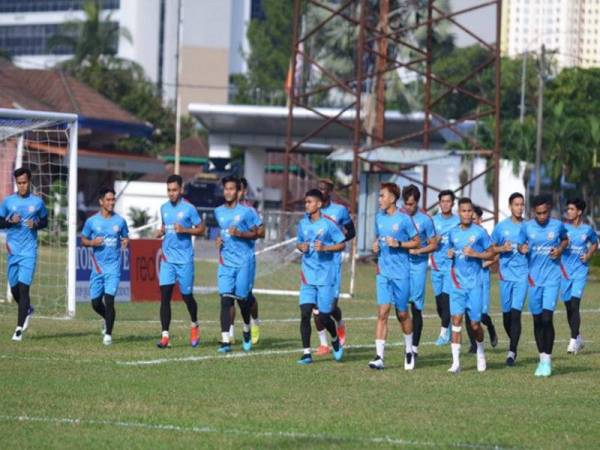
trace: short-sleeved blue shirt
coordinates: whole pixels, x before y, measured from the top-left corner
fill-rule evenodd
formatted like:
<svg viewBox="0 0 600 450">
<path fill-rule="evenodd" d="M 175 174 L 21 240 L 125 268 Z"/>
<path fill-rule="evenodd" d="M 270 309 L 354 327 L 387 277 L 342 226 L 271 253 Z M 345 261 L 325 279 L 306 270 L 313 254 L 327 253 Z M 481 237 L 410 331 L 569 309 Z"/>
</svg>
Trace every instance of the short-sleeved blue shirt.
<svg viewBox="0 0 600 450">
<path fill-rule="evenodd" d="M 524 221 L 514 223 L 510 217 L 497 224 L 492 233 L 491 239 L 494 245 L 502 246 L 507 242 L 511 242 L 512 250 L 509 252 L 501 252 L 499 263 L 499 275 L 501 280 L 514 282 L 523 281 L 527 278 L 528 272 L 528 264 L 527 257 L 518 251 L 518 246 L 523 244 L 521 233 L 521 229 L 523 225 Z"/>
<path fill-rule="evenodd" d="M 47 217 L 47 210 L 41 198 L 31 193 L 24 197 L 17 194 L 13 194 L 5 198 L 0 205 L 0 216 L 8 221 L 15 215 L 21 216 L 18 224 L 11 224 L 7 232 L 7 246 L 9 254 L 15 256 L 21 256 L 35 258 L 37 254 L 37 229 L 29 229 L 26 223 L 29 220 L 36 222 L 43 218 Z"/>
<path fill-rule="evenodd" d="M 122 239 L 128 238 L 128 227 L 126 222 L 121 216 L 116 213 L 107 218 L 103 217 L 99 212 L 86 220 L 81 235 L 87 239 L 92 240 L 98 237 L 103 237 L 103 245 L 93 248 L 94 263 L 98 265 L 102 272 L 120 273 L 122 256 L 121 245 Z"/>
<path fill-rule="evenodd" d="M 193 263 L 194 253 L 191 235 L 186 233 L 176 233 L 174 226 L 176 223 L 185 228 L 198 227 L 201 223 L 201 219 L 195 207 L 190 203 L 184 199 L 180 199 L 175 205 L 169 201 L 161 206 L 161 216 L 165 231 L 165 235 L 162 244 L 162 252 L 167 262 L 177 264 L 186 264 Z"/>
<path fill-rule="evenodd" d="M 596 232 L 588 224 L 580 224 L 578 227 L 566 222 L 565 226 L 569 240 L 569 244 L 562 254 L 561 259 L 563 265 L 566 271 L 569 276 L 578 275 L 587 275 L 589 270 L 588 263 L 581 260 L 581 256 L 587 253 L 590 245 L 598 242 L 598 238 Z"/>
<path fill-rule="evenodd" d="M 229 233 L 229 228 L 234 227 L 240 231 L 246 232 L 258 227 L 262 224 L 260 218 L 253 208 L 249 208 L 238 203 L 232 208 L 222 205 L 215 209 L 215 216 L 220 228 L 220 236 L 223 242 L 220 252 L 220 264 L 230 267 L 240 267 L 246 264 L 250 258 L 254 256 L 254 241 L 231 236 Z"/>
<path fill-rule="evenodd" d="M 550 252 L 552 248 L 556 248 L 560 245 L 561 241 L 567 238 L 567 231 L 563 223 L 558 220 L 550 218 L 544 225 L 540 225 L 536 220 L 530 220 L 524 223 L 520 233 L 522 243 L 528 242 L 529 251 L 527 255 L 529 265 L 529 281 L 532 286 L 554 286 L 560 283 L 561 277 L 560 258 L 554 259 L 550 259 Z"/>
<path fill-rule="evenodd" d="M 400 242 L 405 242 L 414 238 L 417 234 L 417 229 L 408 215 L 398 210 L 391 215 L 381 211 L 376 215 L 376 235 L 379 245 L 379 249 L 378 270 L 380 274 L 393 279 L 408 279 L 410 270 L 408 250 L 400 247 L 396 248 L 389 247 L 386 241 L 386 237 L 390 237 Z"/>
<path fill-rule="evenodd" d="M 448 217 L 443 216 L 440 212 L 432 217 L 436 235 L 441 237 L 441 238 L 436 251 L 431 254 L 432 269 L 438 271 L 447 271 L 451 268 L 452 262 L 447 255 L 449 247 L 449 243 L 448 239 L 450 231 L 461 223 L 459 217 L 453 214 Z"/>
<path fill-rule="evenodd" d="M 431 217 L 421 210 L 417 210 L 413 216 L 409 215 L 413 222 L 415 227 L 417 230 L 419 235 L 421 248 L 428 246 L 428 241 L 432 239 L 436 234 L 434 225 Z M 429 256 L 430 255 L 424 254 L 420 255 L 409 255 L 410 264 L 417 265 L 427 264 Z"/>
<path fill-rule="evenodd" d="M 454 259 L 452 260 L 451 275 L 455 287 L 462 289 L 471 289 L 481 282 L 482 266 L 483 260 L 478 258 L 469 257 L 464 254 L 464 247 L 470 247 L 475 251 L 479 253 L 486 251 L 491 245 L 491 241 L 487 232 L 480 225 L 472 224 L 465 228 L 459 225 L 451 230 L 449 234 L 449 249 L 454 250 Z"/>
</svg>

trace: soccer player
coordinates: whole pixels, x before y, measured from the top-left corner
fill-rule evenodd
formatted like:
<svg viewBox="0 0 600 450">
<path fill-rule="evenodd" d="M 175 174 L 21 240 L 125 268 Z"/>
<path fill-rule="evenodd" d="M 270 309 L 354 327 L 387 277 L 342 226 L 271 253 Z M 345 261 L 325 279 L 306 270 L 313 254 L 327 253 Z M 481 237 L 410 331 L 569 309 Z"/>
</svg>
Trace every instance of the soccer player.
<svg viewBox="0 0 600 450">
<path fill-rule="evenodd" d="M 351 241 L 356 235 L 355 227 L 348 210 L 345 206 L 331 201 L 331 196 L 334 186 L 332 181 L 327 179 L 321 179 L 318 184 L 318 189 L 321 193 L 323 197 L 323 205 L 321 210 L 322 214 L 334 221 L 342 231 L 346 237 L 345 242 Z M 334 305 L 331 316 L 336 322 L 338 336 L 342 345 L 345 345 L 346 337 L 345 321 L 342 318 L 342 312 L 338 303 L 341 290 L 342 266 L 342 252 L 335 252 L 334 257 L 338 265 L 337 278 L 336 278 L 334 294 Z M 316 352 L 317 356 L 328 354 L 329 350 L 326 331 L 315 315 L 315 325 L 319 334 L 320 345 Z"/>
<path fill-rule="evenodd" d="M 441 346 L 450 343 L 450 293 L 451 289 L 450 270 L 452 262 L 448 257 L 448 237 L 450 230 L 459 225 L 460 219 L 452 213 L 455 196 L 454 192 L 450 190 L 443 190 L 438 195 L 440 212 L 433 217 L 433 221 L 437 236 L 438 242 L 437 250 L 430 255 L 431 267 L 431 281 L 436 303 L 437 312 L 441 320 L 440 333 L 435 345 Z"/>
<path fill-rule="evenodd" d="M 498 343 L 498 337 L 492 320 L 489 314 L 490 299 L 491 279 L 490 267 L 498 262 L 499 257 L 494 253 L 492 258 L 482 262 L 482 300 L 481 323 L 487 327 L 492 348 L 495 348 Z M 465 324 L 471 345 L 468 353 L 476 353 L 476 341 L 470 323 L 470 318 L 467 311 L 465 314 Z M 474 214 L 473 223 L 482 227 L 483 210 L 478 206 L 474 205 L 473 210 Z"/>
<path fill-rule="evenodd" d="M 581 321 L 579 308 L 587 280 L 589 269 L 588 262 L 598 248 L 598 239 L 594 230 L 588 225 L 583 223 L 583 214 L 586 208 L 586 203 L 577 197 L 567 201 L 566 218 L 566 227 L 569 243 L 562 255 L 563 278 L 561 282 L 561 298 L 565 305 L 569 327 L 571 332 L 571 338 L 567 348 L 568 353 L 577 354 L 583 347 L 583 341 L 580 334 L 580 325 Z"/>
<path fill-rule="evenodd" d="M 553 315 L 559 293 L 561 274 L 560 263 L 561 255 L 569 243 L 565 226 L 558 220 L 550 218 L 551 204 L 549 197 L 541 195 L 533 198 L 532 205 L 534 213 L 534 219 L 525 222 L 521 229 L 519 251 L 528 256 L 529 276 L 529 308 L 533 316 L 535 338 L 539 353 L 540 361 L 535 372 L 535 376 L 547 377 L 551 375 L 551 356 L 553 348 L 555 333 L 553 322 Z"/>
<path fill-rule="evenodd" d="M 334 305 L 339 262 L 335 259 L 335 254 L 342 251 L 345 246 L 345 236 L 336 223 L 322 214 L 323 198 L 322 193 L 317 189 L 311 189 L 305 195 L 305 208 L 306 214 L 297 225 L 297 249 L 303 253 L 302 260 L 300 296 L 299 301 L 301 316 L 300 330 L 303 348 L 303 356 L 298 360 L 298 364 L 305 365 L 312 363 L 310 342 L 311 332 L 311 316 L 316 309 L 317 319 L 329 333 L 332 339 L 333 357 L 337 362 L 343 358 L 344 348 L 338 337 L 335 322 L 331 317 Z"/>
<path fill-rule="evenodd" d="M 90 295 L 92 307 L 104 320 L 103 333 L 103 345 L 112 345 L 112 332 L 116 316 L 114 304 L 121 274 L 122 250 L 126 249 L 128 242 L 128 228 L 125 220 L 119 215 L 114 213 L 115 201 L 115 191 L 111 188 L 102 188 L 99 197 L 100 211 L 86 220 L 82 232 L 81 242 L 83 246 L 93 248 L 92 256 L 93 268 L 90 278 Z"/>
<path fill-rule="evenodd" d="M 484 337 L 483 330 L 480 324 L 483 305 L 482 278 L 482 262 L 491 258 L 494 254 L 488 234 L 482 227 L 473 223 L 473 206 L 470 198 L 462 198 L 458 201 L 460 225 L 452 229 L 449 234 L 449 243 L 448 256 L 452 261 L 451 271 L 450 275 L 453 285 L 450 295 L 450 310 L 452 318 L 452 341 L 451 345 L 452 357 L 452 365 L 448 371 L 452 373 L 460 373 L 460 357 L 462 322 L 463 317 L 467 312 L 471 320 L 471 326 L 476 342 L 476 350 L 477 370 L 483 373 L 486 369 L 486 362 L 484 350 Z"/>
<path fill-rule="evenodd" d="M 33 281 L 37 258 L 37 230 L 47 227 L 47 211 L 41 198 L 30 192 L 32 172 L 26 168 L 18 168 L 13 173 L 17 189 L 16 193 L 5 198 L 0 205 L 0 228 L 8 228 L 6 246 L 8 254 L 7 267 L 7 276 L 12 296 L 18 305 L 18 317 L 16 329 L 11 340 L 18 342 L 22 340 L 23 333 L 28 327 L 30 319 L 34 313 L 34 309 L 30 304 L 30 287 Z"/>
<path fill-rule="evenodd" d="M 250 241 L 253 250 L 252 259 L 251 288 L 248 297 L 251 307 L 250 327 L 252 344 L 255 345 L 259 342 L 260 336 L 260 321 L 258 315 L 258 304 L 252 290 L 256 275 L 256 259 L 254 254 L 255 246 L 255 240 Z M 245 177 L 241 177 L 240 180 L 242 188 L 239 192 L 238 199 L 239 203 L 244 206 L 250 208 L 256 217 L 256 223 L 261 223 L 258 227 L 258 238 L 264 238 L 265 234 L 265 227 L 260 216 L 250 201 L 246 199 L 248 188 L 248 183 Z M 230 343 L 234 343 L 234 333 L 235 305 L 232 309 L 230 333 Z"/>
<path fill-rule="evenodd" d="M 170 348 L 169 331 L 171 316 L 171 298 L 176 281 L 191 318 L 190 339 L 190 345 L 196 348 L 199 344 L 200 332 L 197 314 L 197 304 L 193 296 L 194 276 L 194 250 L 191 236 L 199 236 L 204 233 L 205 227 L 195 207 L 183 198 L 183 181 L 180 175 L 170 175 L 167 180 L 167 192 L 169 201 L 162 205 L 160 210 L 162 223 L 158 236 L 163 237 L 159 280 L 161 295 L 160 317 L 162 328 L 162 339 L 156 344 L 160 348 Z"/>
<path fill-rule="evenodd" d="M 403 202 L 404 206 L 403 210 L 412 220 L 418 232 L 420 243 L 420 247 L 409 250 L 410 278 L 410 292 L 409 297 L 411 308 L 413 327 L 413 344 L 412 349 L 415 360 L 418 356 L 418 348 L 423 326 L 423 319 L 422 312 L 424 308 L 426 282 L 426 278 L 428 267 L 428 255 L 437 249 L 438 242 L 435 236 L 435 230 L 432 219 L 424 212 L 419 210 L 418 206 L 420 199 L 420 191 L 417 186 L 411 184 L 403 188 L 402 193 Z"/>
<path fill-rule="evenodd" d="M 510 367 L 515 365 L 519 341 L 521 333 L 521 316 L 528 290 L 527 278 L 528 274 L 528 262 L 526 256 L 520 253 L 517 248 L 520 240 L 520 235 L 523 224 L 523 214 L 525 206 L 524 197 L 521 193 L 515 192 L 509 196 L 509 205 L 511 212 L 511 216 L 497 224 L 492 233 L 491 237 L 495 252 L 499 255 L 499 278 L 500 296 L 504 328 L 509 338 L 509 348 L 505 364 Z"/>
<path fill-rule="evenodd" d="M 242 185 L 240 180 L 233 176 L 227 176 L 222 179 L 223 191 L 225 203 L 215 209 L 215 216 L 220 228 L 220 234 L 216 241 L 216 245 L 219 252 L 219 264 L 217 276 L 218 289 L 221 299 L 221 312 L 220 316 L 222 337 L 218 351 L 223 354 L 231 351 L 230 333 L 231 321 L 231 310 L 237 300 L 243 319 L 243 339 L 242 346 L 244 351 L 250 351 L 252 347 L 250 328 L 251 305 L 248 299 L 253 282 L 254 266 L 254 248 L 253 241 L 259 237 L 260 233 L 259 228 L 262 224 L 259 217 L 252 209 L 240 204 L 238 200 Z"/>
<path fill-rule="evenodd" d="M 376 217 L 376 239 L 373 245 L 373 252 L 378 255 L 378 260 L 376 281 L 378 312 L 375 335 L 376 357 L 368 363 L 370 368 L 380 370 L 384 369 L 384 354 L 385 344 L 388 332 L 388 319 L 392 304 L 395 306 L 396 315 L 404 334 L 405 348 L 405 355 L 404 366 L 405 370 L 413 370 L 415 366 L 413 351 L 413 332 L 412 321 L 408 311 L 408 304 L 410 292 L 410 278 L 409 255 L 408 250 L 420 247 L 420 242 L 417 230 L 408 215 L 397 209 L 396 204 L 400 196 L 400 188 L 394 183 L 382 183 L 379 196 L 379 203 L 380 211 Z"/>
</svg>

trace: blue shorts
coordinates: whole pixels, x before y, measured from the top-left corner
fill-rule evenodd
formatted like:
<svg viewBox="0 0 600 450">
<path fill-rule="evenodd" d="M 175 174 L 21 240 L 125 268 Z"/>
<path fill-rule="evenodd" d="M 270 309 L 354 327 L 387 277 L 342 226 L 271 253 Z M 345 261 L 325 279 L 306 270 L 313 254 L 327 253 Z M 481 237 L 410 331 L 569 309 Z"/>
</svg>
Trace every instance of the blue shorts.
<svg viewBox="0 0 600 450">
<path fill-rule="evenodd" d="M 488 314 L 489 310 L 490 302 L 490 294 L 491 276 L 489 272 L 487 273 L 482 273 L 482 307 L 481 314 Z"/>
<path fill-rule="evenodd" d="M 300 288 L 299 305 L 310 304 L 316 305 L 318 311 L 326 314 L 331 312 L 333 308 L 335 298 L 334 297 L 335 285 L 332 284 L 328 285 L 314 285 L 302 283 Z"/>
<path fill-rule="evenodd" d="M 120 280 L 120 273 L 111 272 L 106 272 L 98 273 L 94 270 L 93 270 L 90 277 L 90 298 L 93 299 L 99 298 L 105 294 L 115 296 L 117 292 Z"/>
<path fill-rule="evenodd" d="M 560 290 L 560 295 L 563 302 L 568 302 L 574 297 L 582 299 L 587 281 L 587 274 L 584 275 L 572 276 L 567 280 L 563 278 L 561 281 Z"/>
<path fill-rule="evenodd" d="M 410 290 L 410 279 L 393 279 L 380 274 L 379 273 L 376 277 L 377 305 L 384 305 L 393 304 L 398 311 L 405 312 L 408 310 L 408 305 Z"/>
<path fill-rule="evenodd" d="M 160 265 L 159 284 L 160 286 L 167 285 L 172 285 L 178 283 L 180 291 L 183 295 L 187 295 L 192 294 L 194 282 L 194 266 L 193 262 L 186 264 L 171 263 L 163 260 Z"/>
<path fill-rule="evenodd" d="M 341 292 L 342 272 L 342 264 L 340 263 L 337 271 L 336 272 L 335 278 L 333 286 L 334 286 L 334 299 L 339 299 L 339 297 Z"/>
<path fill-rule="evenodd" d="M 15 287 L 19 283 L 31 286 L 35 272 L 37 257 L 32 257 L 13 255 L 9 255 L 8 259 L 7 274 L 8 282 L 11 287 Z"/>
<path fill-rule="evenodd" d="M 255 264 L 250 263 L 240 267 L 232 267 L 221 265 L 218 266 L 217 280 L 218 290 L 220 295 L 229 294 L 243 300 L 247 299 L 253 285 L 253 275 L 255 271 Z"/>
<path fill-rule="evenodd" d="M 419 311 L 423 311 L 424 307 L 426 284 L 426 278 L 428 267 L 426 262 L 424 263 L 410 264 L 410 290 L 409 299 Z"/>
<path fill-rule="evenodd" d="M 527 281 L 512 281 L 500 280 L 499 286 L 500 288 L 500 296 L 502 312 L 507 313 L 514 309 L 521 311 L 523 309 L 527 295 L 528 289 L 528 285 Z"/>
<path fill-rule="evenodd" d="M 548 286 L 529 286 L 529 309 L 532 314 L 537 315 L 541 314 L 543 309 L 544 310 L 554 311 L 555 309 L 559 293 L 560 284 Z"/>
<path fill-rule="evenodd" d="M 468 312 L 471 320 L 477 322 L 481 321 L 482 308 L 483 306 L 482 285 L 477 285 L 471 289 L 459 288 L 454 287 L 450 293 L 450 312 L 452 316 L 458 315 L 462 315 Z"/>
<path fill-rule="evenodd" d="M 251 259 L 250 266 L 251 264 L 250 271 L 250 283 L 249 292 L 251 292 L 254 286 L 255 281 L 256 277 L 256 259 L 254 255 Z"/>
<path fill-rule="evenodd" d="M 453 289 L 450 278 L 450 271 L 441 271 L 431 270 L 431 280 L 434 296 L 438 296 L 443 293 L 449 294 Z"/>
</svg>

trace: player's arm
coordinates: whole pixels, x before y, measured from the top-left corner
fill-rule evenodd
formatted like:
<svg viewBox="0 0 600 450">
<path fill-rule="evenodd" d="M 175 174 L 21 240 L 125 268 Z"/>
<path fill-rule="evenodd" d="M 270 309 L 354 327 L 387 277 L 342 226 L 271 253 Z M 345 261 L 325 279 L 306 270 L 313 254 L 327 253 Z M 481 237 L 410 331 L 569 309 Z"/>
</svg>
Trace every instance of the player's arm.
<svg viewBox="0 0 600 450">
<path fill-rule="evenodd" d="M 328 245 L 324 245 L 320 240 L 316 240 L 314 245 L 315 251 L 320 252 L 339 252 L 343 251 L 345 247 L 346 237 L 342 230 L 332 223 L 329 229 L 329 235 L 333 244 Z"/>
<path fill-rule="evenodd" d="M 304 240 L 301 223 L 298 223 L 297 228 L 297 234 L 296 249 L 303 253 L 307 253 L 309 249 L 309 244 Z"/>
<path fill-rule="evenodd" d="M 582 257 L 583 262 L 586 262 L 590 260 L 594 254 L 598 249 L 598 242 L 596 241 L 589 246 L 588 250 Z"/>
<path fill-rule="evenodd" d="M 492 252 L 493 250 L 495 254 L 494 254 L 493 258 L 486 260 L 483 261 L 482 266 L 483 268 L 487 268 L 492 266 L 499 261 L 499 255 L 495 253 L 495 251 L 492 245 Z"/>
<path fill-rule="evenodd" d="M 343 230 L 345 237 L 345 241 L 349 241 L 355 238 L 356 234 L 355 224 L 354 224 L 353 220 L 349 217 L 348 216 L 348 221 L 347 223 L 343 225 Z"/>
<path fill-rule="evenodd" d="M 433 224 L 433 222 L 429 219 L 428 224 L 426 231 L 426 235 L 428 239 L 426 246 L 410 250 L 410 253 L 414 255 L 426 255 L 434 252 L 437 250 L 440 240 L 437 238 Z"/>
<path fill-rule="evenodd" d="M 30 219 L 27 223 L 27 226 L 31 229 L 36 229 L 38 230 L 46 228 L 48 225 L 48 214 L 44 203 L 42 201 L 40 208 L 37 214 L 37 220 Z"/>
<path fill-rule="evenodd" d="M 242 239 L 251 240 L 255 240 L 259 238 L 259 227 L 254 227 L 251 229 L 247 231 L 241 231 L 238 229 L 234 227 L 230 227 L 229 232 L 229 233 L 232 237 L 236 237 Z"/>
<path fill-rule="evenodd" d="M 412 249 L 417 249 L 420 245 L 420 240 L 419 235 L 415 233 L 409 240 L 405 241 L 399 241 L 391 237 L 387 237 L 386 240 L 388 245 L 393 248 Z"/>
<path fill-rule="evenodd" d="M 551 259 L 556 259 L 560 257 L 563 252 L 569 244 L 568 234 L 567 236 L 566 228 L 561 224 L 561 229 L 559 233 L 559 238 L 560 236 L 561 241 L 558 247 L 552 248 L 550 251 L 550 255 Z"/>
<path fill-rule="evenodd" d="M 463 251 L 465 256 L 478 259 L 486 260 L 490 260 L 496 255 L 491 245 L 485 250 L 481 252 L 477 252 L 471 246 L 466 246 Z"/>
<path fill-rule="evenodd" d="M 499 244 L 503 239 L 500 229 L 496 226 L 493 231 L 491 236 L 492 242 L 492 246 L 493 250 L 496 254 L 505 253 L 510 253 L 513 249 L 512 244 L 509 240 L 505 240 L 503 244 Z"/>
<path fill-rule="evenodd" d="M 190 227 L 188 228 L 184 227 L 179 224 L 175 224 L 174 227 L 175 232 L 179 234 L 188 234 L 194 236 L 200 236 L 204 234 L 206 228 L 204 224 L 200 223 L 199 225 Z"/>
</svg>

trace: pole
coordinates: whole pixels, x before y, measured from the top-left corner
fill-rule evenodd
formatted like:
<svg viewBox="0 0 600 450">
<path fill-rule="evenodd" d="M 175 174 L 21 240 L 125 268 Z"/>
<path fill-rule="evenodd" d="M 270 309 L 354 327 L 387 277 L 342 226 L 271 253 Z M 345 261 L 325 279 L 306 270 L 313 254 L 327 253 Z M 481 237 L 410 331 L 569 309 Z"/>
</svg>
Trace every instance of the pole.
<svg viewBox="0 0 600 450">
<path fill-rule="evenodd" d="M 502 1 L 500 0 L 496 3 L 496 35 L 495 58 L 495 141 L 493 155 L 493 175 L 494 179 L 493 190 L 493 209 L 494 223 L 497 224 L 499 220 L 499 204 L 500 184 L 501 128 L 501 56 L 500 52 L 501 38 L 501 27 Z"/>
<path fill-rule="evenodd" d="M 524 54 L 522 68 L 521 92 L 520 111 L 520 124 L 524 124 L 525 108 L 525 101 L 526 79 L 528 53 L 527 49 Z"/>
<path fill-rule="evenodd" d="M 183 9 L 182 0 L 179 0 L 178 7 L 178 31 L 176 55 L 176 121 L 175 140 L 174 163 L 174 174 L 180 174 L 180 158 L 181 136 L 181 98 L 180 79 L 180 75 L 182 68 L 182 59 L 180 55 L 183 29 L 182 18 L 182 11 Z"/>
<path fill-rule="evenodd" d="M 536 148 L 535 163 L 535 175 L 536 177 L 535 182 L 534 195 L 539 195 L 541 188 L 541 168 L 542 146 L 543 116 L 544 89 L 545 77 L 545 47 L 542 43 L 539 65 L 538 78 L 538 95 L 537 118 Z"/>
<path fill-rule="evenodd" d="M 77 119 L 69 123 L 69 147 L 68 158 L 69 162 L 68 171 L 68 236 L 67 292 L 67 315 L 74 318 L 76 310 L 76 276 L 77 244 L 77 189 L 78 183 L 77 179 L 78 173 L 78 161 L 77 157 L 78 145 L 78 124 Z"/>
<path fill-rule="evenodd" d="M 380 23 L 379 30 L 382 35 L 378 41 L 377 69 L 375 95 L 375 125 L 374 129 L 375 143 L 380 144 L 384 142 L 385 110 L 385 71 L 387 63 L 388 45 L 387 37 L 388 29 L 389 0 L 380 0 L 380 7 L 379 16 Z"/>
</svg>

